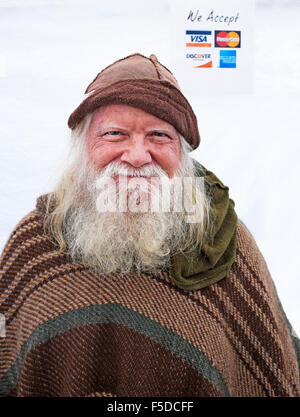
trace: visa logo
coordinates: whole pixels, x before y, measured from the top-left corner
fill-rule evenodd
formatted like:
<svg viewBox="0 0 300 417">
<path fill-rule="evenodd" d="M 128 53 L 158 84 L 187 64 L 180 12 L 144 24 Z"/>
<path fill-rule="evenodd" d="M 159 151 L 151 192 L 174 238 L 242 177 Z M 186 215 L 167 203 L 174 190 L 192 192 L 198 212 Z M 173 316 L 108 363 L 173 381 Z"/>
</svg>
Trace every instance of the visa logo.
<svg viewBox="0 0 300 417">
<path fill-rule="evenodd" d="M 191 42 L 207 42 L 207 36 L 191 35 Z"/>
<path fill-rule="evenodd" d="M 212 32 L 210 31 L 197 31 L 187 30 L 186 33 L 186 46 L 189 47 L 211 47 L 211 36 Z"/>
</svg>

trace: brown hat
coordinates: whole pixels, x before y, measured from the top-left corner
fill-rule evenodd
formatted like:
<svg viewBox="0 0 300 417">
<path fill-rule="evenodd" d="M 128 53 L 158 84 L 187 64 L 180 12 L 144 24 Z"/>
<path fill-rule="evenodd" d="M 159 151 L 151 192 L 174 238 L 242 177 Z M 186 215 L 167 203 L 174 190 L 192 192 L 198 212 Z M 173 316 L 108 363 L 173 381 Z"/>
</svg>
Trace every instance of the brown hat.
<svg viewBox="0 0 300 417">
<path fill-rule="evenodd" d="M 70 116 L 68 121 L 68 125 L 72 130 L 89 113 L 102 106 L 110 104 L 124 104 L 139 108 L 173 125 L 194 149 L 200 144 L 200 137 L 196 117 L 188 101 L 180 91 L 179 85 L 171 72 L 159 62 L 154 54 L 149 58 L 137 53 L 117 61 L 101 71 L 87 88 L 85 92 L 88 96 L 83 101 L 73 112 Z"/>
</svg>

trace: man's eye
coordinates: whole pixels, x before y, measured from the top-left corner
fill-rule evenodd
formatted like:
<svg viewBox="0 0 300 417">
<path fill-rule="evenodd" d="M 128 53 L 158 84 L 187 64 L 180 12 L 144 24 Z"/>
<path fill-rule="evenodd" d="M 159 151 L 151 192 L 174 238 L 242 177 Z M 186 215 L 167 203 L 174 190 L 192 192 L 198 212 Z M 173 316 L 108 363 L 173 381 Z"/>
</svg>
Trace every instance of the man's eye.
<svg viewBox="0 0 300 417">
<path fill-rule="evenodd" d="M 152 136 L 163 138 L 168 138 L 170 137 L 166 134 L 162 132 L 154 132 L 153 131 Z"/>
<path fill-rule="evenodd" d="M 117 136 L 123 134 L 119 131 L 109 131 L 104 134 L 105 135 Z"/>
</svg>

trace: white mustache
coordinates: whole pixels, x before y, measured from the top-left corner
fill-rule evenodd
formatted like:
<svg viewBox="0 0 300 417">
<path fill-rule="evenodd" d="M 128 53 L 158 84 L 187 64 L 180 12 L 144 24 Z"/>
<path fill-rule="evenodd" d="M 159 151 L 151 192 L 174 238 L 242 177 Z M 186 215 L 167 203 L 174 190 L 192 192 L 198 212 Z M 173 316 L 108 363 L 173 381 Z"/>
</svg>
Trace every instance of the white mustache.
<svg viewBox="0 0 300 417">
<path fill-rule="evenodd" d="M 101 172 L 101 176 L 107 176 L 111 177 L 117 175 L 121 176 L 144 177 L 168 177 L 167 173 L 163 169 L 157 165 L 143 166 L 145 167 L 137 168 L 131 167 L 121 162 L 112 162 L 106 166 Z"/>
</svg>

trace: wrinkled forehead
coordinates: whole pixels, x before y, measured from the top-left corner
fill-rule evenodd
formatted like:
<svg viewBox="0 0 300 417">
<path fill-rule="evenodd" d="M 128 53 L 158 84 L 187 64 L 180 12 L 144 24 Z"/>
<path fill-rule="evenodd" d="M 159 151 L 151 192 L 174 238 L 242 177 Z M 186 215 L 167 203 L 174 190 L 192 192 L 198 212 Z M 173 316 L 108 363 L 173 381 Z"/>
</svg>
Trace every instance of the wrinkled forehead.
<svg viewBox="0 0 300 417">
<path fill-rule="evenodd" d="M 176 128 L 170 123 L 142 110 L 142 109 L 127 105 L 121 104 L 110 104 L 99 108 L 94 111 L 91 118 L 90 129 L 98 128 L 103 125 L 122 126 L 129 129 L 134 128 L 138 128 L 140 129 L 145 128 L 166 129 L 175 134 L 177 134 Z"/>
</svg>

